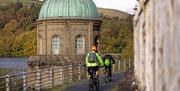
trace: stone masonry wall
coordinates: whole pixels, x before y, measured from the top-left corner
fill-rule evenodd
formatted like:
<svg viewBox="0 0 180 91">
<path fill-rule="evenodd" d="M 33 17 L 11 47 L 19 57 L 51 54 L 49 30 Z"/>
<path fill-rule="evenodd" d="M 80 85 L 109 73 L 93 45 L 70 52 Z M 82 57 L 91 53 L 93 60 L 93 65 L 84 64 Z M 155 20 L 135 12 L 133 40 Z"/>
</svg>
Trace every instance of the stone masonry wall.
<svg viewBox="0 0 180 91">
<path fill-rule="evenodd" d="M 91 47 L 92 46 L 94 42 L 94 38 L 97 36 L 100 36 L 100 33 L 96 34 L 96 32 L 100 32 L 100 30 L 96 31 L 93 29 L 93 25 L 97 24 L 98 25 L 100 26 L 101 25 L 101 21 L 94 21 L 72 20 L 51 20 L 47 21 L 39 21 L 38 23 L 37 34 L 37 54 L 40 55 L 52 55 L 52 48 L 51 41 L 53 36 L 57 34 L 60 39 L 60 55 L 70 56 L 75 55 L 77 55 L 76 50 L 75 43 L 76 45 L 76 37 L 79 36 L 79 35 L 84 37 L 84 53 L 81 55 L 83 55 L 89 52 Z M 40 46 L 40 37 L 42 39 L 42 43 Z"/>
<path fill-rule="evenodd" d="M 136 12 L 134 19 L 134 33 L 135 39 L 134 37 L 135 45 L 135 61 L 134 63 L 135 67 L 135 75 L 138 81 L 139 88 L 143 91 L 180 91 L 180 0 L 138 0 L 138 4 Z"/>
</svg>

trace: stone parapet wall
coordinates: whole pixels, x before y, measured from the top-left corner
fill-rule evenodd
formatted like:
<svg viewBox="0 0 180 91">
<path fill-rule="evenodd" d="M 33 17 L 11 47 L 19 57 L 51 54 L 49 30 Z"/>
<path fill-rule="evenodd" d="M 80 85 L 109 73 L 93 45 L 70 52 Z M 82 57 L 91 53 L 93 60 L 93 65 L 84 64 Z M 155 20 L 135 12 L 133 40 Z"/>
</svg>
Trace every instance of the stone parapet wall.
<svg viewBox="0 0 180 91">
<path fill-rule="evenodd" d="M 134 61 L 135 69 L 135 75 L 138 81 L 139 87 L 142 91 L 179 91 L 180 89 L 180 35 L 180 1 L 178 0 L 139 0 L 136 12 L 134 19 L 134 33 L 135 39 L 134 37 L 135 45 L 135 63 Z"/>
</svg>

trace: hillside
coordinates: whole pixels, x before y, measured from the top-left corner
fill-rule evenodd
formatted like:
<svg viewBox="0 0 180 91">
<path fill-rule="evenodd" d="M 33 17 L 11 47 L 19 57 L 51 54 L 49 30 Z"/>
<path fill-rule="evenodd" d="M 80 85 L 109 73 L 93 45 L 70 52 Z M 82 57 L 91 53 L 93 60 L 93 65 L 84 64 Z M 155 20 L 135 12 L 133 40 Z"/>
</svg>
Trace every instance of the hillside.
<svg viewBox="0 0 180 91">
<path fill-rule="evenodd" d="M 19 2 L 17 1 L 24 3 L 28 3 L 37 2 L 37 0 L 0 0 L 0 4 L 2 2 Z"/>
<path fill-rule="evenodd" d="M 36 49 L 37 45 L 36 36 L 36 21 L 38 18 L 39 12 L 41 5 L 42 4 L 29 4 L 28 7 L 24 4 L 17 2 L 19 3 L 12 4 L 5 6 L 0 6 L 0 57 L 8 57 L 6 56 L 15 57 L 13 56 L 18 57 L 36 55 Z M 122 58 L 133 58 L 133 29 L 132 16 L 126 13 L 120 11 L 108 9 L 99 9 L 99 13 L 100 11 L 103 23 L 102 24 L 101 39 L 100 43 L 101 47 L 100 46 L 101 53 L 120 53 L 122 54 Z M 110 13 L 113 15 L 108 15 L 108 13 Z"/>
<path fill-rule="evenodd" d="M 102 8 L 98 8 L 98 12 L 99 12 L 101 16 L 112 18 L 114 17 L 118 18 L 117 17 L 120 19 L 126 19 L 130 14 L 117 10 L 113 9 Z"/>
<path fill-rule="evenodd" d="M 35 0 L 0 0 L 0 4 L 3 5 L 7 5 L 13 3 L 20 2 L 24 4 L 28 4 L 32 3 L 41 4 L 42 2 Z"/>
</svg>

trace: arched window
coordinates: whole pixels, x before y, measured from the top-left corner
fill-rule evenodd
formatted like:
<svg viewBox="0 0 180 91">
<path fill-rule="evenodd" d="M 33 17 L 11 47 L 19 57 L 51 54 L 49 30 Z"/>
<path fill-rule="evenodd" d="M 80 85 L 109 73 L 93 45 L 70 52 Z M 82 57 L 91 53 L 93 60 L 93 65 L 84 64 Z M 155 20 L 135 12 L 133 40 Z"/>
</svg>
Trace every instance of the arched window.
<svg viewBox="0 0 180 91">
<path fill-rule="evenodd" d="M 60 54 L 60 40 L 58 36 L 56 35 L 52 37 L 52 54 Z"/>
<path fill-rule="evenodd" d="M 76 53 L 79 54 L 84 54 L 84 37 L 80 35 L 76 37 Z"/>
<path fill-rule="evenodd" d="M 42 49 L 43 45 L 43 42 L 41 37 L 39 37 L 39 54 L 43 54 L 43 47 Z"/>
</svg>

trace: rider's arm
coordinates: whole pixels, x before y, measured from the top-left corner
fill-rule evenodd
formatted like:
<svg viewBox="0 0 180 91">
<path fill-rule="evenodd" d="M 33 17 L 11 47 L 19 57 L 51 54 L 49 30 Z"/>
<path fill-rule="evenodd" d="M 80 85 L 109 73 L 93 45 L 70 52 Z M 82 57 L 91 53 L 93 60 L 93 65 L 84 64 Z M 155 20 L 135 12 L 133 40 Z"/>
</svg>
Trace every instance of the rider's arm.
<svg viewBox="0 0 180 91">
<path fill-rule="evenodd" d="M 111 60 L 114 65 L 115 63 L 115 61 L 111 55 L 109 55 Z"/>
<path fill-rule="evenodd" d="M 97 52 L 96 55 L 100 63 L 100 66 L 104 66 L 104 63 L 101 57 Z"/>
<path fill-rule="evenodd" d="M 102 59 L 103 61 L 104 63 L 106 58 L 104 55 Z"/>
<path fill-rule="evenodd" d="M 89 52 L 86 57 L 86 67 L 88 63 L 88 60 Z"/>
</svg>

